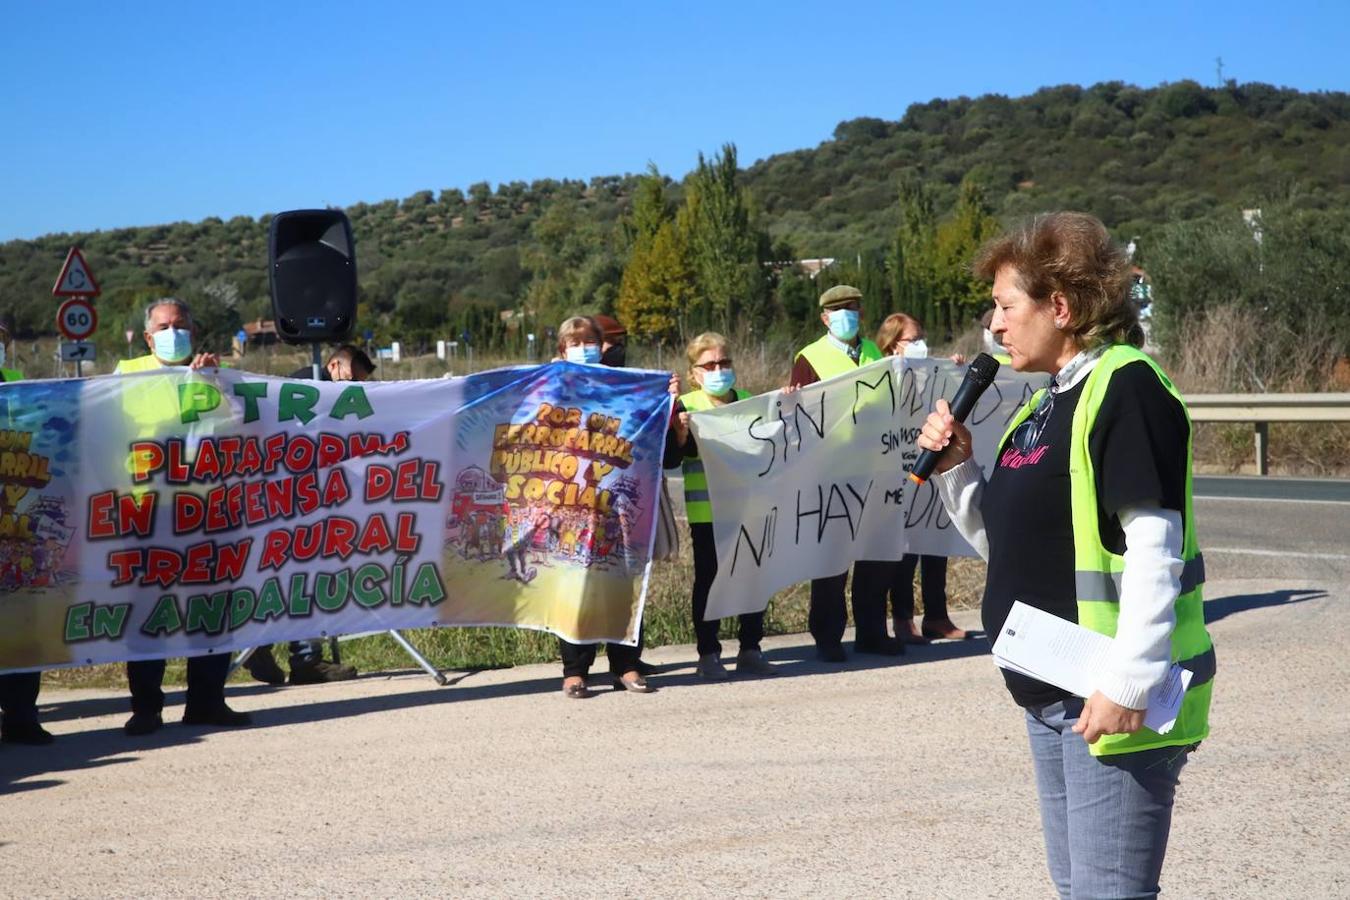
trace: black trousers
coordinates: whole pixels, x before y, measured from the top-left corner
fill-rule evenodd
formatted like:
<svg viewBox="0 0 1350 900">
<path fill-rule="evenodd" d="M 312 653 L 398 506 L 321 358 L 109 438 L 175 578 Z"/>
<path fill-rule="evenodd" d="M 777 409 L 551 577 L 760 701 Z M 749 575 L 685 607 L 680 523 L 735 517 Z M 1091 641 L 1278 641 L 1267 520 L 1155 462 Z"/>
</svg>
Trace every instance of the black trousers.
<svg viewBox="0 0 1350 900">
<path fill-rule="evenodd" d="M 880 618 L 879 627 L 884 630 L 886 626 L 885 616 L 888 599 L 897 622 L 914 616 L 913 576 L 917 566 L 920 570 L 925 620 L 938 621 L 948 618 L 946 589 L 947 557 L 907 554 L 899 562 L 883 561 L 856 562 L 854 569 L 853 594 L 856 619 L 860 593 L 876 600 L 868 600 L 867 610 L 871 611 L 875 602 L 875 609 Z"/>
<path fill-rule="evenodd" d="M 576 676 L 586 677 L 596 658 L 598 645 L 594 644 L 574 644 L 559 637 L 564 678 Z M 617 676 L 636 669 L 641 653 L 641 631 L 638 646 L 632 647 L 617 643 L 606 643 L 605 647 L 611 673 Z"/>
<path fill-rule="evenodd" d="M 718 639 L 719 621 L 704 621 L 709 591 L 717 571 L 717 558 L 712 523 L 690 523 L 689 527 L 694 559 L 694 580 L 692 592 L 692 614 L 699 655 L 720 654 L 722 648 Z M 739 626 L 738 637 L 741 651 L 758 650 L 763 639 L 765 611 L 742 614 L 738 617 Z"/>
<path fill-rule="evenodd" d="M 906 554 L 898 564 L 899 569 L 892 587 L 890 598 L 894 615 L 897 619 L 912 618 L 914 613 L 913 576 L 917 565 L 919 569 L 925 620 L 939 621 L 948 619 L 946 586 L 948 558 L 941 556 Z"/>
<path fill-rule="evenodd" d="M 0 722 L 11 727 L 36 724 L 38 720 L 36 701 L 40 690 L 41 672 L 25 672 L 0 676 Z"/>
<path fill-rule="evenodd" d="M 208 714 L 215 712 L 225 704 L 224 688 L 232 657 L 227 652 L 187 658 L 187 686 L 185 712 Z M 165 660 L 128 661 L 126 668 L 131 696 L 132 713 L 161 714 L 164 704 L 162 681 L 165 670 Z"/>
<path fill-rule="evenodd" d="M 848 571 L 838 575 L 812 580 L 808 620 L 809 630 L 818 646 L 840 645 L 847 623 L 845 593 Z M 885 610 L 885 599 L 877 592 L 867 587 L 869 575 L 868 569 L 873 563 L 859 562 L 854 565 L 854 584 L 852 600 L 856 640 L 866 644 L 887 637 Z M 863 574 L 864 586 L 859 586 L 859 569 Z"/>
</svg>

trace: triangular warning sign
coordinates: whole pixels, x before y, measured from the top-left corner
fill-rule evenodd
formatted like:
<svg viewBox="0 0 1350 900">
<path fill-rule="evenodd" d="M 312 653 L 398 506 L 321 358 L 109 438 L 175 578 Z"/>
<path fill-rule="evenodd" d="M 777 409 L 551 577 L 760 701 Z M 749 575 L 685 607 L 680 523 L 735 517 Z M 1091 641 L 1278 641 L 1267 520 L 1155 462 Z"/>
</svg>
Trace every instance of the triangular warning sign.
<svg viewBox="0 0 1350 900">
<path fill-rule="evenodd" d="M 97 297 L 101 291 L 81 253 L 77 247 L 71 247 L 59 276 L 52 290 L 53 295 L 73 297 Z"/>
</svg>

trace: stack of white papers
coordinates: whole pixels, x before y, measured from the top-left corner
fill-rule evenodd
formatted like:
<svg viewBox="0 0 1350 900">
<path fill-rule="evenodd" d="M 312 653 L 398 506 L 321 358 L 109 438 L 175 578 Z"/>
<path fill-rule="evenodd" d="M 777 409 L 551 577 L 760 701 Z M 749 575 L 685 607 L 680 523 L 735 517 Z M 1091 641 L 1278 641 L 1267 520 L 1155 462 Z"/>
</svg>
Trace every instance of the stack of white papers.
<svg viewBox="0 0 1350 900">
<path fill-rule="evenodd" d="M 1023 674 L 1085 698 L 1095 690 L 1098 674 L 1104 667 L 1113 639 L 1018 601 L 1013 606 L 993 646 L 995 661 L 1000 667 Z M 1160 734 L 1167 734 L 1174 726 L 1185 691 L 1194 673 L 1174 663 L 1163 681 L 1150 692 L 1144 726 Z"/>
</svg>

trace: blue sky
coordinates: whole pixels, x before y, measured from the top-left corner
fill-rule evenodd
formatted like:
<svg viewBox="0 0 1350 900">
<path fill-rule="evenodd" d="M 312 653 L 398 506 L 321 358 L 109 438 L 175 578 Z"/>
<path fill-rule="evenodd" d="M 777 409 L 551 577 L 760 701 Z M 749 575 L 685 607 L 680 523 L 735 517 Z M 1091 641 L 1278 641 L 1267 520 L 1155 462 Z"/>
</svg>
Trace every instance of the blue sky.
<svg viewBox="0 0 1350 900">
<path fill-rule="evenodd" d="M 1220 56 L 1226 77 L 1313 90 L 1349 89 L 1350 3 L 1126 3 L 1005 4 L 956 2 L 835 4 L 700 2 L 661 4 L 588 2 L 510 3 L 110 3 L 5 1 L 0 20 L 0 240 L 57 233 L 397 198 L 422 190 L 548 177 L 581 178 L 641 170 L 651 161 L 678 178 L 692 168 L 697 154 L 735 141 L 742 163 L 827 140 L 837 122 L 862 115 L 898 119 L 910 102 L 994 92 L 1017 96 L 1046 85 L 1121 80 L 1145 86 L 1188 78 L 1213 85 Z"/>
</svg>

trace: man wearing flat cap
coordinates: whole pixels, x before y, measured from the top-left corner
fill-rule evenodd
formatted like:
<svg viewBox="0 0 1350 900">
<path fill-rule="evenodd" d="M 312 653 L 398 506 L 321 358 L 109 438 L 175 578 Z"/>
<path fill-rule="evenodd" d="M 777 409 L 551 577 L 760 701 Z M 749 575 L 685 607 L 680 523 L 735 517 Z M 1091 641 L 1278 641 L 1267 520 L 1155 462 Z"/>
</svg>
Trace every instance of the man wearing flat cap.
<svg viewBox="0 0 1350 900">
<path fill-rule="evenodd" d="M 848 285 L 836 285 L 820 295 L 821 320 L 827 331 L 822 337 L 798 351 L 788 384 L 796 388 L 844 374 L 883 358 L 882 352 L 874 342 L 860 336 L 862 292 Z M 809 629 L 816 643 L 818 657 L 825 662 L 843 662 L 846 658 L 841 641 L 847 622 L 845 591 L 848 572 L 846 568 L 841 574 L 812 580 L 809 613 Z M 884 598 L 859 596 L 855 591 L 853 603 L 856 630 L 855 652 L 897 655 L 904 653 L 903 643 L 887 635 Z"/>
</svg>

